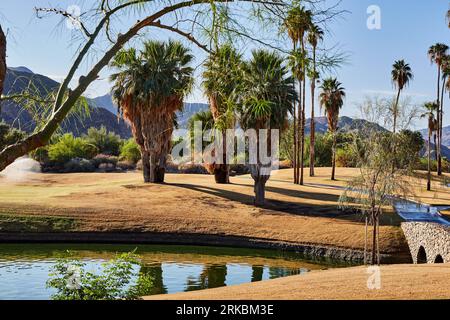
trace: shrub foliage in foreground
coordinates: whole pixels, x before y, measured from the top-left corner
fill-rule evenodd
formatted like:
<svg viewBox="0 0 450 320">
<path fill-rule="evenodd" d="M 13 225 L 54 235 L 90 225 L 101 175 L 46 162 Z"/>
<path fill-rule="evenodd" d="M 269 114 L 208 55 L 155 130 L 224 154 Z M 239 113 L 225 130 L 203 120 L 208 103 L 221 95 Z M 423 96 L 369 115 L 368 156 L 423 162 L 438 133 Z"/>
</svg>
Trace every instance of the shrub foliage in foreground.
<svg viewBox="0 0 450 320">
<path fill-rule="evenodd" d="M 103 264 L 101 269 L 101 273 L 95 273 L 86 270 L 86 264 L 81 260 L 70 258 L 59 259 L 52 269 L 50 274 L 50 278 L 47 282 L 47 287 L 56 289 L 56 293 L 52 295 L 52 300 L 129 300 L 138 299 L 143 296 L 150 294 L 153 283 L 150 276 L 139 272 L 140 266 L 139 257 L 133 253 L 120 254 L 115 258 Z"/>
</svg>

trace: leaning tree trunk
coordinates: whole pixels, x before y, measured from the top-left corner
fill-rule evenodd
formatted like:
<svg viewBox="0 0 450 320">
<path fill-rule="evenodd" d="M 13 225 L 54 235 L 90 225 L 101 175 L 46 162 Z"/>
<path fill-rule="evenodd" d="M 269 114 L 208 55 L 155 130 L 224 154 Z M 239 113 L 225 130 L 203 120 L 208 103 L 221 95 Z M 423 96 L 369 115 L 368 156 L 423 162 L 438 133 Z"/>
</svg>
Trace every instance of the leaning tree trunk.
<svg viewBox="0 0 450 320">
<path fill-rule="evenodd" d="M 0 97 L 3 92 L 5 76 L 6 76 L 6 39 L 0 24 Z M 0 112 L 1 110 L 1 105 L 0 107 Z"/>
</svg>

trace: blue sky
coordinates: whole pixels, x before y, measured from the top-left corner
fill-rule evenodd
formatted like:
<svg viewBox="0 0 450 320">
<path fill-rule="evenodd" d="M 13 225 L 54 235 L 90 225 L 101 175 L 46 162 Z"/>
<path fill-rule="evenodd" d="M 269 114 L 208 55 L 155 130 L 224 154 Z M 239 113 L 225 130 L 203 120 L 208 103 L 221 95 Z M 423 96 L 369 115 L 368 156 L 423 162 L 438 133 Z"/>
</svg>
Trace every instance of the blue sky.
<svg viewBox="0 0 450 320">
<path fill-rule="evenodd" d="M 427 57 L 427 50 L 430 45 L 439 42 L 450 44 L 450 30 L 446 26 L 444 16 L 449 7 L 449 0 L 343 0 L 340 8 L 350 11 L 345 16 L 329 24 L 330 33 L 326 35 L 325 47 L 337 45 L 350 56 L 348 63 L 337 70 L 336 75 L 343 84 L 347 91 L 346 103 L 342 111 L 344 115 L 353 116 L 358 115 L 355 105 L 367 95 L 377 94 L 390 96 L 394 95 L 390 77 L 391 64 L 397 59 L 405 59 L 412 67 L 415 77 L 413 83 L 404 91 L 418 104 L 435 98 L 436 74 L 436 67 L 430 63 Z M 7 62 L 9 66 L 25 66 L 38 73 L 47 75 L 59 81 L 68 70 L 77 47 L 72 41 L 70 34 L 59 18 L 36 19 L 33 10 L 34 6 L 49 7 L 53 2 L 48 0 L 6 1 L 2 0 L 0 4 L 0 17 L 3 27 L 8 29 L 8 58 Z M 381 30 L 369 30 L 366 25 L 368 15 L 366 11 L 370 5 L 378 5 L 381 10 Z M 100 79 L 89 88 L 88 96 L 99 96 L 108 92 L 110 86 L 107 80 L 108 71 L 104 70 Z M 206 100 L 198 86 L 187 100 L 201 102 Z M 59 7 L 66 8 L 74 3 L 82 6 L 90 1 L 65 0 L 57 2 Z M 204 56 L 200 50 L 192 48 L 199 64 Z M 156 38 L 167 38 L 167 33 L 157 32 Z M 138 18 L 134 16 L 123 22 L 124 26 Z M 446 112 L 445 119 L 446 124 L 450 124 L 450 112 Z M 447 97 L 446 102 L 450 109 L 450 102 Z M 423 126 L 423 121 L 416 125 Z"/>
</svg>

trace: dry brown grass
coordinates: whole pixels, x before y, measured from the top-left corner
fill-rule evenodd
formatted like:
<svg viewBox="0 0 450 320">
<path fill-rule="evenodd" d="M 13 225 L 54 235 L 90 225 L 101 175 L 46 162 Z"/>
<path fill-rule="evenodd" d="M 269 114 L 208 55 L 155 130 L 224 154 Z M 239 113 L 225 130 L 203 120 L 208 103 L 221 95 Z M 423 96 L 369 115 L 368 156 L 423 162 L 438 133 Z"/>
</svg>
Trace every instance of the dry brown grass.
<svg viewBox="0 0 450 320">
<path fill-rule="evenodd" d="M 0 179 L 0 214 L 60 216 L 76 219 L 78 231 L 163 232 L 224 235 L 246 237 L 305 244 L 317 244 L 359 249 L 364 247 L 364 228 L 359 214 L 338 211 L 337 200 L 342 191 L 335 186 L 343 186 L 347 180 L 356 174 L 356 169 L 337 168 L 337 181 L 329 181 L 330 168 L 318 168 L 316 178 L 305 177 L 305 187 L 291 184 L 292 170 L 281 170 L 274 173 L 267 185 L 267 195 L 268 204 L 266 208 L 253 207 L 253 180 L 248 176 L 232 177 L 230 185 L 215 185 L 213 176 L 168 174 L 164 185 L 143 184 L 141 173 L 31 174 L 27 182 L 13 183 Z M 398 224 L 399 218 L 391 212 L 386 214 L 380 232 L 380 248 L 383 253 L 393 253 L 405 250 L 405 241 Z M 444 189 L 430 193 L 425 192 L 423 182 L 417 189 L 424 201 L 436 199 L 450 204 L 450 194 Z"/>
<path fill-rule="evenodd" d="M 247 299 L 262 300 L 266 299 L 277 300 L 293 299 L 298 300 L 306 299 L 310 300 L 319 299 L 359 300 L 378 299 L 450 299 L 450 266 L 442 264 L 422 264 L 420 265 L 390 265 L 381 267 L 381 289 L 368 290 L 367 283 L 369 275 L 366 267 L 353 267 L 349 268 L 311 271 L 307 274 L 227 287 L 197 291 L 145 297 L 145 299 L 218 300 L 234 300 Z"/>
</svg>

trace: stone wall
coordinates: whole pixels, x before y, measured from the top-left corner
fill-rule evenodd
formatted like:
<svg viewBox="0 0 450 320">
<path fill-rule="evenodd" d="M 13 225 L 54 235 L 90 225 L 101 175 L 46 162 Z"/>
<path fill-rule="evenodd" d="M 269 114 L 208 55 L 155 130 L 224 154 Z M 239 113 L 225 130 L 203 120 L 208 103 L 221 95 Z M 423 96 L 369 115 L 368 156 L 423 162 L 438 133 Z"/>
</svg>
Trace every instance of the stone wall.
<svg viewBox="0 0 450 320">
<path fill-rule="evenodd" d="M 436 223 L 422 222 L 403 222 L 401 226 L 407 241 L 414 263 L 432 263 L 439 262 L 450 263 L 450 228 Z M 439 261 L 441 257 L 442 261 Z"/>
</svg>

